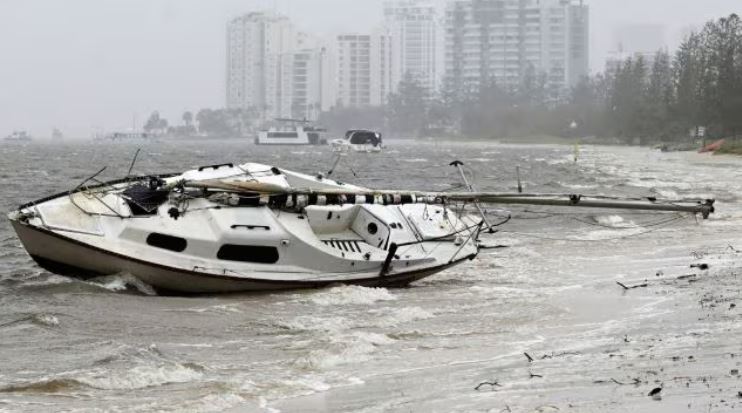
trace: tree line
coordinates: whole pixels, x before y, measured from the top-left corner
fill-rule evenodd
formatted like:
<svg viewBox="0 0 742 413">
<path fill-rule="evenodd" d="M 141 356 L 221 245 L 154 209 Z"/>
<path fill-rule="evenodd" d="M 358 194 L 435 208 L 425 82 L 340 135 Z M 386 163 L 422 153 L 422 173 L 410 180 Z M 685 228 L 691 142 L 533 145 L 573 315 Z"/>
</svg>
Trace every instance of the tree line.
<svg viewBox="0 0 742 413">
<path fill-rule="evenodd" d="M 663 49 L 650 57 L 636 55 L 610 66 L 603 72 L 582 79 L 568 91 L 556 90 L 549 85 L 544 74 L 537 73 L 533 66 L 526 68 L 516 84 L 500 84 L 492 78 L 469 84 L 447 77 L 438 91 L 431 93 L 411 74 L 407 74 L 384 106 L 376 107 L 336 107 L 319 115 L 318 123 L 337 133 L 356 128 L 371 128 L 402 137 L 433 136 L 483 138 L 513 138 L 544 135 L 570 137 L 590 136 L 621 139 L 627 142 L 687 142 L 693 139 L 690 132 L 704 131 L 707 138 L 742 136 L 742 21 L 735 13 L 727 17 L 708 22 L 702 29 L 689 35 L 673 53 Z M 154 112 L 144 129 L 159 130 L 177 136 L 201 135 L 223 137 L 252 136 L 260 126 L 261 118 L 258 110 L 220 109 L 203 109 L 194 115 L 190 112 L 184 113 L 182 126 L 170 126 Z"/>
<path fill-rule="evenodd" d="M 742 23 L 736 14 L 709 22 L 699 31 L 688 36 L 674 53 L 662 49 L 648 59 L 640 55 L 632 56 L 600 73 L 582 79 L 566 93 L 550 88 L 543 74 L 538 74 L 532 66 L 526 69 L 517 85 L 500 85 L 492 78 L 476 84 L 463 84 L 446 77 L 440 91 L 431 96 L 413 76 L 406 76 L 384 107 L 365 110 L 338 107 L 322 116 L 326 123 L 341 128 L 348 125 L 375 127 L 403 136 L 434 136 L 438 135 L 486 138 L 508 138 L 543 135 L 571 137 L 586 136 L 618 138 L 628 142 L 689 141 L 691 131 L 705 131 L 706 137 L 732 137 L 742 135 Z"/>
</svg>

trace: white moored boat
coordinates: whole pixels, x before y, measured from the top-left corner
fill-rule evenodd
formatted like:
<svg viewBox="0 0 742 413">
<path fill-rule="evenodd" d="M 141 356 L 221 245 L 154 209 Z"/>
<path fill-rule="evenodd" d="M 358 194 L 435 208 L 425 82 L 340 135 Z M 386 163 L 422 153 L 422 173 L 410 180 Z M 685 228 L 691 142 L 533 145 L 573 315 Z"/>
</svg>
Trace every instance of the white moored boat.
<svg viewBox="0 0 742 413">
<path fill-rule="evenodd" d="M 369 191 L 364 188 L 258 164 L 230 165 L 199 168 L 180 175 L 116 181 L 89 187 L 85 186 L 22 206 L 8 216 L 24 246 L 38 264 L 53 272 L 85 278 L 127 272 L 162 290 L 189 293 L 208 293 L 324 286 L 335 282 L 374 286 L 402 286 L 477 256 L 478 223 L 457 216 L 442 206 L 410 203 L 412 199 L 389 195 L 332 195 L 341 192 L 356 193 Z M 304 194 L 288 194 L 299 187 Z M 284 195 L 267 196 L 260 193 L 280 193 Z M 321 191 L 328 195 L 311 195 Z"/>
<path fill-rule="evenodd" d="M 13 133 L 5 137 L 4 140 L 7 142 L 30 142 L 34 139 L 25 131 L 14 131 Z"/>
<path fill-rule="evenodd" d="M 344 139 L 338 139 L 331 141 L 331 145 L 334 152 L 353 152 L 378 153 L 382 151 L 382 135 L 377 132 L 366 130 L 351 130 L 346 133 Z"/>
<path fill-rule="evenodd" d="M 312 126 L 310 121 L 305 120 L 283 119 L 275 119 L 279 126 L 275 126 L 270 128 L 259 131 L 254 144 L 261 145 L 327 145 L 327 140 L 326 135 L 327 131 L 321 127 Z"/>
</svg>

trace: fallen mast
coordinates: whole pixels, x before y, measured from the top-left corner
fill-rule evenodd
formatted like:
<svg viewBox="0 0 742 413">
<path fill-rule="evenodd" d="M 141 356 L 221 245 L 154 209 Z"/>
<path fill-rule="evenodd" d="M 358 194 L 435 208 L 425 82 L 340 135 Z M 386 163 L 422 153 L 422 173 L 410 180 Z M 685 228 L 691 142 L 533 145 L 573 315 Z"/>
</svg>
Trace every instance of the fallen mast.
<svg viewBox="0 0 742 413">
<path fill-rule="evenodd" d="M 651 197 L 643 198 L 621 198 L 601 197 L 570 194 L 524 194 L 481 192 L 435 192 L 392 190 L 323 190 L 281 189 L 270 187 L 258 187 L 250 183 L 232 183 L 219 185 L 211 182 L 208 184 L 200 183 L 194 186 L 204 189 L 219 189 L 231 192 L 258 205 L 269 205 L 294 209 L 300 209 L 306 206 L 317 205 L 374 204 L 388 205 L 419 204 L 445 204 L 459 202 L 478 204 L 547 206 L 633 210 L 664 212 L 678 212 L 698 214 L 707 219 L 715 210 L 715 199 L 663 200 Z"/>
</svg>

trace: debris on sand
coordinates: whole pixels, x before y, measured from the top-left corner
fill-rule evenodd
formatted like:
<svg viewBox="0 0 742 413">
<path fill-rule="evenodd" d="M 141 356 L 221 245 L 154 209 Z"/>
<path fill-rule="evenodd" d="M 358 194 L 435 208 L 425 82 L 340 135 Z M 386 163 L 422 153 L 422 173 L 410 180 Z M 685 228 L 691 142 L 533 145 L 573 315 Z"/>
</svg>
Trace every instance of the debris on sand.
<svg viewBox="0 0 742 413">
<path fill-rule="evenodd" d="M 543 375 L 535 374 L 530 371 L 529 370 L 529 374 L 531 379 L 536 378 L 543 378 Z"/>
<path fill-rule="evenodd" d="M 702 270 L 707 270 L 711 267 L 708 264 L 704 263 L 700 264 L 694 264 L 689 267 L 692 268 L 696 268 Z"/>
<path fill-rule="evenodd" d="M 485 381 L 476 386 L 474 390 L 479 391 L 480 389 L 481 388 L 485 386 L 490 386 L 494 389 L 496 387 L 502 387 L 502 386 L 498 381 L 494 381 L 490 382 Z"/>
<path fill-rule="evenodd" d="M 662 388 L 660 387 L 658 387 L 653 389 L 649 392 L 648 396 L 652 397 L 655 400 L 661 400 L 661 396 Z"/>
<path fill-rule="evenodd" d="M 641 284 L 632 286 L 628 286 L 618 281 L 616 281 L 617 284 L 622 287 L 625 291 L 633 289 L 641 288 L 645 288 L 648 287 L 648 283 Z"/>
</svg>

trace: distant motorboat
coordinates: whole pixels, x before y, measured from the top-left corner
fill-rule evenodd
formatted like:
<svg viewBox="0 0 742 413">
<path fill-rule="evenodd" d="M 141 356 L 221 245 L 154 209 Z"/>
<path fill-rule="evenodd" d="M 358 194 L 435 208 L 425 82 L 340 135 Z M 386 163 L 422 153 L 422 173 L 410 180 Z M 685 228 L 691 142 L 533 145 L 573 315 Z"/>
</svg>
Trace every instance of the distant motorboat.
<svg viewBox="0 0 742 413">
<path fill-rule="evenodd" d="M 279 126 L 273 127 L 259 131 L 254 144 L 261 145 L 327 145 L 326 135 L 327 131 L 325 129 L 309 125 L 311 122 L 305 120 L 283 119 L 276 119 L 278 123 L 291 124 L 288 126 Z M 296 124 L 302 124 L 297 127 Z"/>
<path fill-rule="evenodd" d="M 351 130 L 346 133 L 344 139 L 337 139 L 332 141 L 331 145 L 334 152 L 349 152 L 378 153 L 382 151 L 382 135 L 378 132 L 367 130 Z"/>
<path fill-rule="evenodd" d="M 58 129 L 56 128 L 54 128 L 51 135 L 52 140 L 62 140 L 64 137 L 63 133 Z"/>
<path fill-rule="evenodd" d="M 4 138 L 5 141 L 10 142 L 30 142 L 34 139 L 25 131 L 14 131 L 14 132 Z"/>
</svg>

